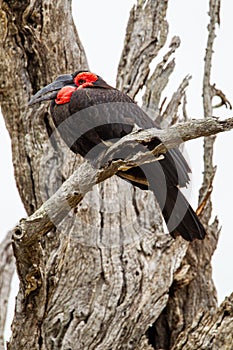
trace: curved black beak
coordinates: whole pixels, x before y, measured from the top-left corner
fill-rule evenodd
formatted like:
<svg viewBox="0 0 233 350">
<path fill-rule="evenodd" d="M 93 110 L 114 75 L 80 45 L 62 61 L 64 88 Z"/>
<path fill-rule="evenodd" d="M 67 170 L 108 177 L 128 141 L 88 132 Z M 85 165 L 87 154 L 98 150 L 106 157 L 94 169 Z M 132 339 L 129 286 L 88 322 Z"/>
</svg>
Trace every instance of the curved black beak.
<svg viewBox="0 0 233 350">
<path fill-rule="evenodd" d="M 64 74 L 66 75 L 62 75 L 58 76 L 56 80 L 50 84 L 46 86 L 37 92 L 30 100 L 28 104 L 30 106 L 37 103 L 44 101 L 55 99 L 58 91 L 65 86 L 69 85 L 74 86 L 73 77 L 71 74 Z"/>
</svg>

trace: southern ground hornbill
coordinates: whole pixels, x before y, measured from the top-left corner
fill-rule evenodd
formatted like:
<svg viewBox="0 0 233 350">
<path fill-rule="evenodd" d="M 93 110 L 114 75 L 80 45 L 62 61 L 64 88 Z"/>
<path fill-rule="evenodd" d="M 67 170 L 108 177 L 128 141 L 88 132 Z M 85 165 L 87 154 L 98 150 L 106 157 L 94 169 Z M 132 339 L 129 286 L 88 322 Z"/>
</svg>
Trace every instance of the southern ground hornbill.
<svg viewBox="0 0 233 350">
<path fill-rule="evenodd" d="M 114 142 L 129 133 L 136 127 L 144 129 L 159 127 L 129 96 L 110 86 L 99 76 L 87 71 L 79 71 L 72 74 L 60 75 L 55 81 L 38 91 L 30 100 L 29 105 L 44 101 L 51 100 L 51 113 L 53 121 L 61 136 L 71 150 L 92 161 L 94 160 Z M 153 191 L 159 204 L 170 234 L 174 237 L 180 234 L 185 240 L 203 239 L 206 233 L 203 226 L 179 188 L 186 186 L 189 181 L 190 168 L 179 149 L 171 149 L 158 160 L 152 163 L 122 171 L 118 175 L 138 187 L 145 190 L 149 189 Z M 118 156 L 124 158 L 124 151 Z M 158 138 L 157 144 L 161 143 Z"/>
</svg>

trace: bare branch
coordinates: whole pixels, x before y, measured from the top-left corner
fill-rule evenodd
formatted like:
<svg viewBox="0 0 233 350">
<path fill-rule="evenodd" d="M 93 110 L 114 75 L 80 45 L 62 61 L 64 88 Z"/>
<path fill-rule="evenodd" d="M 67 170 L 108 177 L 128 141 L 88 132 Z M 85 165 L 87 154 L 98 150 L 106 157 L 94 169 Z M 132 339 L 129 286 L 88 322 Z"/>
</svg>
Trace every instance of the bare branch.
<svg viewBox="0 0 233 350">
<path fill-rule="evenodd" d="M 230 102 L 227 98 L 225 94 L 219 89 L 216 88 L 216 84 L 213 84 L 212 87 L 212 95 L 213 97 L 216 96 L 220 98 L 220 103 L 217 104 L 212 107 L 214 108 L 218 108 L 222 106 L 225 106 L 227 108 L 232 109 L 232 106 Z"/>
<path fill-rule="evenodd" d="M 146 89 L 142 99 L 143 101 L 143 107 L 146 111 L 152 118 L 157 120 L 159 116 L 159 106 L 161 98 L 161 95 L 168 82 L 169 78 L 175 67 L 175 63 L 174 59 L 170 60 L 171 57 L 176 50 L 180 44 L 180 40 L 177 36 L 172 38 L 168 52 L 164 56 L 161 62 L 158 63 L 154 71 L 150 77 L 145 83 Z M 160 109 L 161 111 L 161 106 Z"/>
<path fill-rule="evenodd" d="M 0 311 L 1 309 L 0 316 L 0 349 L 4 349 L 4 336 L 3 338 L 7 311 L 8 301 L 9 296 L 12 277 L 15 270 L 15 265 L 14 261 L 12 248 L 11 244 L 11 240 L 12 232 L 9 232 L 5 238 L 0 245 L 0 258 L 1 256 L 0 263 Z"/>
<path fill-rule="evenodd" d="M 208 36 L 206 52 L 205 59 L 203 83 L 203 94 L 204 116 L 206 117 L 213 114 L 212 113 L 212 91 L 210 82 L 211 78 L 212 59 L 213 55 L 213 50 L 214 40 L 216 36 L 215 32 L 216 26 L 216 24 L 219 24 L 220 22 L 219 18 L 220 14 L 219 15 L 220 7 L 220 1 L 222 0 L 210 0 L 209 10 L 210 22 L 208 26 L 209 35 Z"/>
<path fill-rule="evenodd" d="M 143 1 L 137 1 L 137 4 L 131 9 L 125 40 L 124 47 L 118 69 L 118 74 L 117 87 L 124 92 L 130 94 L 133 98 L 143 86 L 149 73 L 149 65 L 166 41 L 168 30 L 168 25 L 166 19 L 165 20 L 168 1 L 141 0 Z"/>
<path fill-rule="evenodd" d="M 215 170 L 212 174 L 212 175 L 209 180 L 208 189 L 207 187 L 206 192 L 202 198 L 202 201 L 200 202 L 196 211 L 197 215 L 200 216 L 203 214 L 206 209 L 206 207 L 208 204 L 208 200 L 209 200 L 213 190 L 213 182 L 215 174 Z"/>
<path fill-rule="evenodd" d="M 109 149 L 104 156 L 104 162 L 110 161 L 119 148 L 131 144 L 133 149 L 133 144 L 140 143 L 144 145 L 148 144 L 156 138 L 160 139 L 163 142 L 150 152 L 155 156 L 165 152 L 169 149 L 174 148 L 187 141 L 201 137 L 206 136 L 214 135 L 220 132 L 232 130 L 233 126 L 233 119 L 231 118 L 222 121 L 215 118 L 208 118 L 206 119 L 192 119 L 187 122 L 176 124 L 167 129 L 160 130 L 156 129 L 149 129 L 142 131 L 138 131 L 124 137 Z M 131 167 L 139 165 L 144 163 L 154 161 L 149 155 L 150 153 L 144 153 L 142 154 L 136 154 L 135 159 L 130 154 L 130 159 L 125 166 Z M 123 168 L 124 164 L 121 165 Z"/>
<path fill-rule="evenodd" d="M 179 146 L 183 142 L 203 136 L 209 136 L 220 132 L 227 131 L 233 128 L 233 118 L 222 121 L 212 118 L 201 120 L 192 120 L 188 122 L 177 124 L 166 130 L 150 129 L 142 131 L 138 131 L 124 137 L 109 149 L 102 158 L 102 164 L 105 163 L 105 166 L 98 169 L 92 167 L 90 163 L 86 162 L 80 166 L 52 197 L 47 200 L 36 212 L 28 218 L 22 220 L 15 230 L 14 239 L 15 244 L 28 246 L 39 239 L 48 232 L 67 215 L 71 208 L 75 208 L 82 199 L 85 194 L 92 189 L 94 185 L 101 182 L 117 173 L 120 170 L 137 166 L 146 162 L 150 162 L 155 161 L 154 156 L 164 153 L 169 149 Z M 112 161 L 114 155 L 120 148 L 131 145 L 133 149 L 139 142 L 145 146 L 157 138 L 163 142 L 152 151 L 140 152 L 129 156 L 129 159 Z"/>
<path fill-rule="evenodd" d="M 171 125 L 177 122 L 178 118 L 178 108 L 181 103 L 182 97 L 183 99 L 185 95 L 185 91 L 188 85 L 191 78 L 191 76 L 186 76 L 181 83 L 178 88 L 176 92 L 175 91 L 170 101 L 161 117 L 162 122 L 163 121 L 166 120 L 167 125 Z"/>
<path fill-rule="evenodd" d="M 209 115 L 213 115 L 213 109 L 212 102 L 214 94 L 213 93 L 213 88 L 210 83 L 211 77 L 211 73 L 214 41 L 216 34 L 215 35 L 216 24 L 220 25 L 220 4 L 221 0 L 210 0 L 209 6 L 209 10 L 210 22 L 208 26 L 209 33 L 207 43 L 206 54 L 204 59 L 205 63 L 204 67 L 203 86 L 203 98 L 204 116 L 206 119 Z M 209 188 L 210 179 L 212 179 L 216 170 L 213 164 L 213 150 L 215 139 L 215 135 L 204 139 L 204 173 L 202 186 L 199 192 L 199 204 L 205 198 Z M 212 211 L 212 205 L 210 196 L 209 195 L 208 205 L 208 209 L 206 212 L 206 219 L 207 223 L 210 220 Z"/>
</svg>

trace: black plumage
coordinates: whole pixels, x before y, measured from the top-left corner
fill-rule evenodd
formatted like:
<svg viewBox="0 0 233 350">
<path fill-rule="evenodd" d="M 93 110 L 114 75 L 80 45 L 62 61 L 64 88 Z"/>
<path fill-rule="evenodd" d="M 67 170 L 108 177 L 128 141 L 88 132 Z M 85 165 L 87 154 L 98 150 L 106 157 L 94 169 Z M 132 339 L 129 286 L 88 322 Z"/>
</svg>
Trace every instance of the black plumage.
<svg viewBox="0 0 233 350">
<path fill-rule="evenodd" d="M 111 143 L 128 134 L 135 128 L 146 129 L 158 126 L 129 96 L 110 86 L 101 78 L 89 72 L 77 72 L 72 75 L 63 75 L 53 83 L 38 92 L 31 100 L 31 104 L 44 100 L 51 99 L 51 114 L 55 125 L 63 139 L 71 150 L 92 161 L 108 148 Z M 179 149 L 172 149 L 165 154 L 163 159 L 149 164 L 119 172 L 118 176 L 145 190 L 149 189 L 153 191 L 159 204 L 170 233 L 174 237 L 179 234 L 186 240 L 203 239 L 205 235 L 205 230 L 198 218 L 179 188 L 188 185 L 190 168 Z M 122 150 L 118 157 L 124 158 L 127 150 Z"/>
</svg>

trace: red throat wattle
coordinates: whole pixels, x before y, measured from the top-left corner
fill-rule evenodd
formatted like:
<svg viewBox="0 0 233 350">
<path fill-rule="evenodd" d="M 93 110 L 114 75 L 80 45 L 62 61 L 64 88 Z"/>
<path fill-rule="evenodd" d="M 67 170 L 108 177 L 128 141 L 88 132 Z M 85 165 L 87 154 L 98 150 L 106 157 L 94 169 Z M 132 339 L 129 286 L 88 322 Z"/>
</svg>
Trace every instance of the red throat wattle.
<svg viewBox="0 0 233 350">
<path fill-rule="evenodd" d="M 56 104 L 64 104 L 70 102 L 71 96 L 74 91 L 78 89 L 75 87 L 69 86 L 65 86 L 59 91 L 55 100 Z"/>
</svg>

